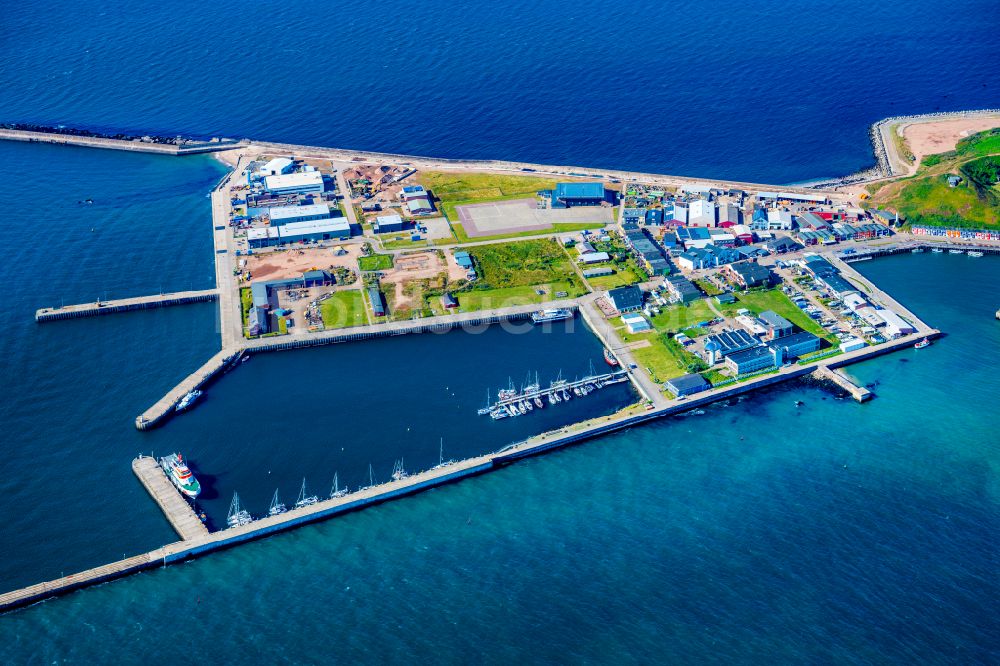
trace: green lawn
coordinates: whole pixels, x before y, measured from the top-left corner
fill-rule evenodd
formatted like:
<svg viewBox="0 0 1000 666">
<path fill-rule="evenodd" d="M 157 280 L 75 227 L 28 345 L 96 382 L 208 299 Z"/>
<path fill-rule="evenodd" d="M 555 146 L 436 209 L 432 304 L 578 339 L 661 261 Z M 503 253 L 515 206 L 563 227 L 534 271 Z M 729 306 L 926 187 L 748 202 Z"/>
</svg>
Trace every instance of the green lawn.
<svg viewBox="0 0 1000 666">
<path fill-rule="evenodd" d="M 321 313 L 325 328 L 340 328 L 367 324 L 366 305 L 361 290 L 348 290 L 335 292 L 321 304 Z"/>
<path fill-rule="evenodd" d="M 391 269 L 393 266 L 393 256 L 388 254 L 374 254 L 367 256 L 359 257 L 358 262 L 360 271 L 375 271 Z"/>
<path fill-rule="evenodd" d="M 469 237 L 466 233 L 462 224 L 451 220 L 457 220 L 457 214 L 449 216 L 451 227 L 458 241 L 462 243 L 521 238 L 541 235 L 555 232 L 562 233 L 571 233 L 586 230 L 600 229 L 611 223 L 605 222 L 563 223 L 549 225 L 549 228 L 478 237 Z"/>
<path fill-rule="evenodd" d="M 632 353 L 639 366 L 650 371 L 652 379 L 658 383 L 671 378 L 687 374 L 692 370 L 702 369 L 703 363 L 696 357 L 688 352 L 680 345 L 667 335 L 650 332 L 640 334 L 622 336 L 627 341 L 647 339 L 652 343 L 646 347 L 633 349 Z"/>
<path fill-rule="evenodd" d="M 243 329 L 245 336 L 247 331 L 249 310 L 252 308 L 253 303 L 251 289 L 250 287 L 245 287 L 240 289 L 241 308 Z"/>
<path fill-rule="evenodd" d="M 775 312 L 803 330 L 807 331 L 827 340 L 833 341 L 837 339 L 800 309 L 782 292 L 778 288 L 764 291 L 750 292 L 743 294 L 737 294 L 737 303 L 727 306 L 734 309 L 747 308 L 756 314 L 768 310 Z"/>
<path fill-rule="evenodd" d="M 575 297 L 587 292 L 577 284 L 566 281 L 557 282 L 538 285 L 526 285 L 495 289 L 479 289 L 454 293 L 462 311 L 473 311 L 544 302 L 557 299 L 555 293 L 564 291 L 568 293 L 567 298 Z M 540 289 L 544 289 L 545 293 L 540 295 L 535 292 Z"/>
<path fill-rule="evenodd" d="M 643 281 L 643 277 L 639 275 L 631 267 L 625 264 L 617 265 L 611 265 L 616 271 L 613 275 L 585 278 L 594 290 L 609 290 L 618 287 L 631 285 Z"/>
<path fill-rule="evenodd" d="M 711 309 L 705 299 L 699 299 L 686 306 L 681 304 L 672 305 L 662 309 L 660 313 L 652 318 L 652 323 L 657 330 L 662 332 L 673 333 L 693 327 L 699 323 L 715 319 L 717 315 Z"/>
</svg>

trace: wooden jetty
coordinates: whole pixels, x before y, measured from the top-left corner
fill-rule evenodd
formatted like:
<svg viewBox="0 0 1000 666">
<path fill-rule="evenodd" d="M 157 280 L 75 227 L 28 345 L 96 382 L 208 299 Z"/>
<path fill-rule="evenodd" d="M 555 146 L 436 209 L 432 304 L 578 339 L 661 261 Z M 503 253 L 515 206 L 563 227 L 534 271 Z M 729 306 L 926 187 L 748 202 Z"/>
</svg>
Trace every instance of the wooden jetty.
<svg viewBox="0 0 1000 666">
<path fill-rule="evenodd" d="M 218 290 L 214 289 L 178 292 L 111 300 L 41 309 L 37 310 L 35 316 L 36 321 L 40 322 L 97 316 L 138 310 L 142 310 L 189 303 L 215 301 L 218 297 Z"/>
<path fill-rule="evenodd" d="M 189 541 L 208 536 L 209 531 L 195 513 L 190 504 L 170 481 L 154 457 L 140 456 L 132 461 L 132 469 L 183 541 Z"/>
</svg>

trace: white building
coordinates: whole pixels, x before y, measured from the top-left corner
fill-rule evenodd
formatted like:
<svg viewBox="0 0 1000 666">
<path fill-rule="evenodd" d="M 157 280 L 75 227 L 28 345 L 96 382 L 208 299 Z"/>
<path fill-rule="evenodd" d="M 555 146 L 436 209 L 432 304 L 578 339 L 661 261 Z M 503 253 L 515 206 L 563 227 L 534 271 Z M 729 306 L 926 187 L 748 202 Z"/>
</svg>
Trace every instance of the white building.
<svg viewBox="0 0 1000 666">
<path fill-rule="evenodd" d="M 270 160 L 256 172 L 257 177 L 260 178 L 291 173 L 293 169 L 293 162 L 290 158 L 279 157 Z"/>
<path fill-rule="evenodd" d="M 876 311 L 881 318 L 885 321 L 885 326 L 884 333 L 887 338 L 892 339 L 915 333 L 917 328 L 907 322 L 894 312 L 890 310 L 881 309 Z"/>
<path fill-rule="evenodd" d="M 265 189 L 271 194 L 312 193 L 322 193 L 324 189 L 322 174 L 317 171 L 268 176 L 264 180 Z"/>
<path fill-rule="evenodd" d="M 768 229 L 773 230 L 791 230 L 793 227 L 793 218 L 791 212 L 778 209 L 768 209 Z"/>
<path fill-rule="evenodd" d="M 700 199 L 691 202 L 689 206 L 688 225 L 700 227 L 714 227 L 716 223 L 716 207 L 715 203 L 707 200 Z"/>
<path fill-rule="evenodd" d="M 271 226 L 280 226 L 288 223 L 318 220 L 322 220 L 330 218 L 330 208 L 325 204 L 313 204 L 301 206 L 290 206 L 272 207 L 267 210 L 271 221 Z"/>
<path fill-rule="evenodd" d="M 648 331 L 652 328 L 648 321 L 640 314 L 632 313 L 628 314 L 622 315 L 621 319 L 628 329 L 629 333 L 634 334 L 640 332 Z"/>
</svg>

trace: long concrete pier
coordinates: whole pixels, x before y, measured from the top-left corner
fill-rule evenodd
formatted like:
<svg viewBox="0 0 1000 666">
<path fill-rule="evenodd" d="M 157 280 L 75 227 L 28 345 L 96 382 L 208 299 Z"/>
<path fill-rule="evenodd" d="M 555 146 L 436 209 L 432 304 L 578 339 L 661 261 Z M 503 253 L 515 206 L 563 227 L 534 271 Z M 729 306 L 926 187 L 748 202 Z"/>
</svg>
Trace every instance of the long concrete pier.
<svg viewBox="0 0 1000 666">
<path fill-rule="evenodd" d="M 182 381 L 136 419 L 135 425 L 138 430 L 146 430 L 155 426 L 174 413 L 177 403 L 189 392 L 203 387 L 238 360 L 244 354 L 243 350 L 222 350 L 216 354 L 197 370 Z"/>
<path fill-rule="evenodd" d="M 497 452 L 441 466 L 394 481 L 359 490 L 342 497 L 321 501 L 314 505 L 255 520 L 246 525 L 212 533 L 193 535 L 186 521 L 183 528 L 175 527 L 183 539 L 150 552 L 55 580 L 0 595 L 0 612 L 27 605 L 83 587 L 118 578 L 153 567 L 183 561 L 300 526 L 487 472 L 514 462 L 606 434 L 687 411 L 806 375 L 823 368 L 829 370 L 912 346 L 923 334 L 915 334 L 897 340 L 819 361 L 812 365 L 790 365 L 777 371 L 679 400 L 670 401 L 666 406 L 631 416 L 606 416 L 539 435 L 511 445 Z M 168 518 L 183 515 L 184 511 L 166 500 L 156 499 Z M 136 463 L 145 469 L 156 461 L 141 457 Z M 173 486 L 169 486 L 177 501 L 187 504 Z M 939 332 L 932 329 L 926 337 L 937 337 Z M 161 471 L 162 483 L 168 483 Z"/>
<path fill-rule="evenodd" d="M 41 132 L 0 128 L 0 140 L 76 146 L 81 147 L 170 155 L 174 156 L 215 152 L 233 149 L 245 145 L 244 141 L 222 140 L 211 142 L 190 141 L 180 144 L 158 143 L 139 140 L 130 140 L 74 135 L 55 132 Z"/>
<path fill-rule="evenodd" d="M 207 290 L 187 291 L 95 302 L 40 309 L 36 311 L 35 318 L 37 322 L 69 319 L 95 316 L 156 308 L 189 303 L 213 301 L 218 299 L 219 293 L 216 288 Z"/>
<path fill-rule="evenodd" d="M 192 508 L 168 479 L 164 471 L 153 457 L 140 456 L 131 463 L 133 471 L 167 518 L 182 540 L 189 541 L 208 536 L 209 532 Z"/>
</svg>

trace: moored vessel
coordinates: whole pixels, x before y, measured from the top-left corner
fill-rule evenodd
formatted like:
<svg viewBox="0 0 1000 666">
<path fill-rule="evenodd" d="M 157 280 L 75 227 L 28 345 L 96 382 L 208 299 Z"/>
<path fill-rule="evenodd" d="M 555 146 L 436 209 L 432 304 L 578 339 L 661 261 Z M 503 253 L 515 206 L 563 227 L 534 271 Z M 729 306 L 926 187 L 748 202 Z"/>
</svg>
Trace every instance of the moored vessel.
<svg viewBox="0 0 1000 666">
<path fill-rule="evenodd" d="M 573 318 L 574 314 L 572 310 L 561 308 L 556 308 L 552 309 L 546 309 L 534 312 L 531 315 L 532 323 L 539 324 Z"/>
<path fill-rule="evenodd" d="M 193 474 L 185 462 L 182 455 L 177 453 L 173 453 L 160 459 L 160 464 L 167 476 L 182 494 L 193 499 L 197 497 L 201 491 L 200 483 Z"/>
<path fill-rule="evenodd" d="M 921 349 L 926 347 L 930 345 L 929 339 L 925 337 L 914 345 L 914 349 Z"/>
<path fill-rule="evenodd" d="M 175 411 L 180 412 L 185 410 L 191 407 L 203 394 L 202 390 L 194 389 L 186 394 L 178 403 L 175 408 Z"/>
<path fill-rule="evenodd" d="M 605 362 L 612 367 L 616 367 L 620 365 L 619 361 L 609 349 L 605 348 L 603 353 Z"/>
</svg>

